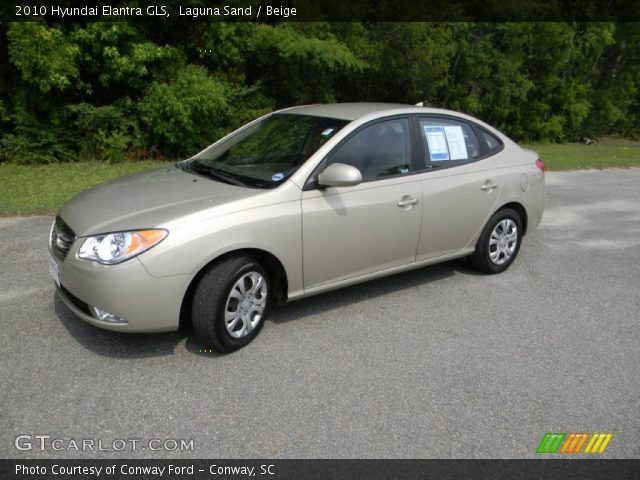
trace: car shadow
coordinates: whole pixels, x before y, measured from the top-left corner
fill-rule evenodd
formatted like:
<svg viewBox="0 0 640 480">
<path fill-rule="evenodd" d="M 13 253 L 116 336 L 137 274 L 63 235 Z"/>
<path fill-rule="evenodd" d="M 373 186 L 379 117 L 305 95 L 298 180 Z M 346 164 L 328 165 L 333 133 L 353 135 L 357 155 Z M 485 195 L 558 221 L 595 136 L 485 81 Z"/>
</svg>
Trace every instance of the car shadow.
<svg viewBox="0 0 640 480">
<path fill-rule="evenodd" d="M 117 358 L 142 358 L 174 355 L 179 344 L 186 341 L 185 348 L 194 353 L 204 353 L 202 347 L 195 342 L 189 328 L 181 327 L 177 332 L 139 334 L 114 332 L 100 329 L 89 324 L 74 315 L 72 311 L 65 305 L 58 295 L 54 293 L 54 304 L 55 312 L 64 327 L 73 338 L 86 349 L 102 356 Z M 207 351 L 206 356 L 216 356 L 217 354 Z"/>
<path fill-rule="evenodd" d="M 298 300 L 289 304 L 274 307 L 269 316 L 269 320 L 277 324 L 284 323 L 302 318 L 308 315 L 330 312 L 330 311 L 374 298 L 448 278 L 456 274 L 471 275 L 482 275 L 473 269 L 463 260 L 454 260 L 365 282 L 337 290 Z"/>
<path fill-rule="evenodd" d="M 54 306 L 56 315 L 70 335 L 86 349 L 102 356 L 125 359 L 155 357 L 175 355 L 177 347 L 183 343 L 186 350 L 197 355 L 215 358 L 223 354 L 203 349 L 194 338 L 189 326 L 181 326 L 178 331 L 169 333 L 143 334 L 122 333 L 103 330 L 86 323 L 74 315 L 66 306 L 56 293 L 54 295 Z M 437 281 L 459 274 L 466 275 L 481 275 L 466 264 L 465 260 L 456 260 L 386 277 L 300 300 L 284 305 L 274 307 L 270 315 L 269 321 L 279 324 L 297 320 L 308 315 L 327 312 L 359 302 Z"/>
</svg>

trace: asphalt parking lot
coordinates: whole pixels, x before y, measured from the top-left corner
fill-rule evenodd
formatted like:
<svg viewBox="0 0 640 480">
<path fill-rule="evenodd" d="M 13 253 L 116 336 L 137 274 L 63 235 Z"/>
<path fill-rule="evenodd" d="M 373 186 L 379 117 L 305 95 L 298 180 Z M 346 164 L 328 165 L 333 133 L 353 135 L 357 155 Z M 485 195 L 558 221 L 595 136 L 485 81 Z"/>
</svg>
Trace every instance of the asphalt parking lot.
<svg viewBox="0 0 640 480">
<path fill-rule="evenodd" d="M 295 302 L 274 311 L 261 334 L 250 346 L 226 357 L 201 352 L 186 330 L 172 334 L 130 336 L 98 330 L 76 319 L 56 297 L 48 275 L 46 243 L 51 217 L 0 219 L 0 431 L 0 457 L 8 458 L 82 457 L 347 458 L 418 458 L 535 457 L 535 449 L 546 432 L 613 432 L 604 458 L 640 458 L 640 169 L 548 173 L 547 209 L 539 229 L 526 236 L 518 259 L 507 272 L 496 276 L 480 276 L 461 262 L 451 262 Z M 192 451 L 18 451 L 13 440 L 21 434 L 67 439 L 103 439 L 109 447 L 113 439 L 194 439 Z"/>
</svg>

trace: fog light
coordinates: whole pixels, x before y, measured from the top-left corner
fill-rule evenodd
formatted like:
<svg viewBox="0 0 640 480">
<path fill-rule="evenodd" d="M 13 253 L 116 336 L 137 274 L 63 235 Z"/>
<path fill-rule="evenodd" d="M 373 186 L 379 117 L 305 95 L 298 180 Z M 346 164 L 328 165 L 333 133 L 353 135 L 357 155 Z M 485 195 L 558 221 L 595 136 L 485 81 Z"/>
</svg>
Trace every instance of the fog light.
<svg viewBox="0 0 640 480">
<path fill-rule="evenodd" d="M 93 314 L 98 320 L 111 323 L 118 324 L 125 324 L 129 322 L 122 318 L 100 309 L 94 306 L 91 306 L 91 310 Z"/>
</svg>

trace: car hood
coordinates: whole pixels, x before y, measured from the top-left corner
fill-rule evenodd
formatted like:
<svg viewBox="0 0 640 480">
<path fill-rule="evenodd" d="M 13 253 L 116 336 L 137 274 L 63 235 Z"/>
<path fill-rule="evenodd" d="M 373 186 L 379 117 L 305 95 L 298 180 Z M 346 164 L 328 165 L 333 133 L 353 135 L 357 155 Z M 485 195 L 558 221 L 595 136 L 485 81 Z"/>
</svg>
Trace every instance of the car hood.
<svg viewBox="0 0 640 480">
<path fill-rule="evenodd" d="M 229 185 L 188 173 L 172 166 L 150 170 L 109 181 L 80 193 L 62 207 L 59 215 L 78 236 L 83 236 L 116 231 L 151 228 L 190 213 L 239 199 L 259 194 L 262 190 Z"/>
</svg>

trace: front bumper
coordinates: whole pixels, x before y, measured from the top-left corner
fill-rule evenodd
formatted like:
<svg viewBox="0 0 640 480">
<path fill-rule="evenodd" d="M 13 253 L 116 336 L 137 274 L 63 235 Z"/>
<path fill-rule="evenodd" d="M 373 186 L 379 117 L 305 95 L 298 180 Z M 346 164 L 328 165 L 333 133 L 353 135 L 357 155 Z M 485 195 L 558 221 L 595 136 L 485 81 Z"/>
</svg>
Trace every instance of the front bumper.
<svg viewBox="0 0 640 480">
<path fill-rule="evenodd" d="M 155 277 L 149 274 L 137 257 L 119 264 L 106 266 L 98 263 L 77 258 L 76 253 L 79 241 L 74 243 L 64 261 L 54 255 L 49 247 L 49 253 L 59 265 L 60 288 L 56 284 L 58 296 L 74 314 L 86 322 L 103 329 L 125 332 L 157 332 L 177 330 L 182 302 L 190 281 L 190 275 L 182 275 Z M 91 314 L 88 306 L 94 306 L 125 319 L 128 323 L 121 324 L 98 320 Z"/>
</svg>

